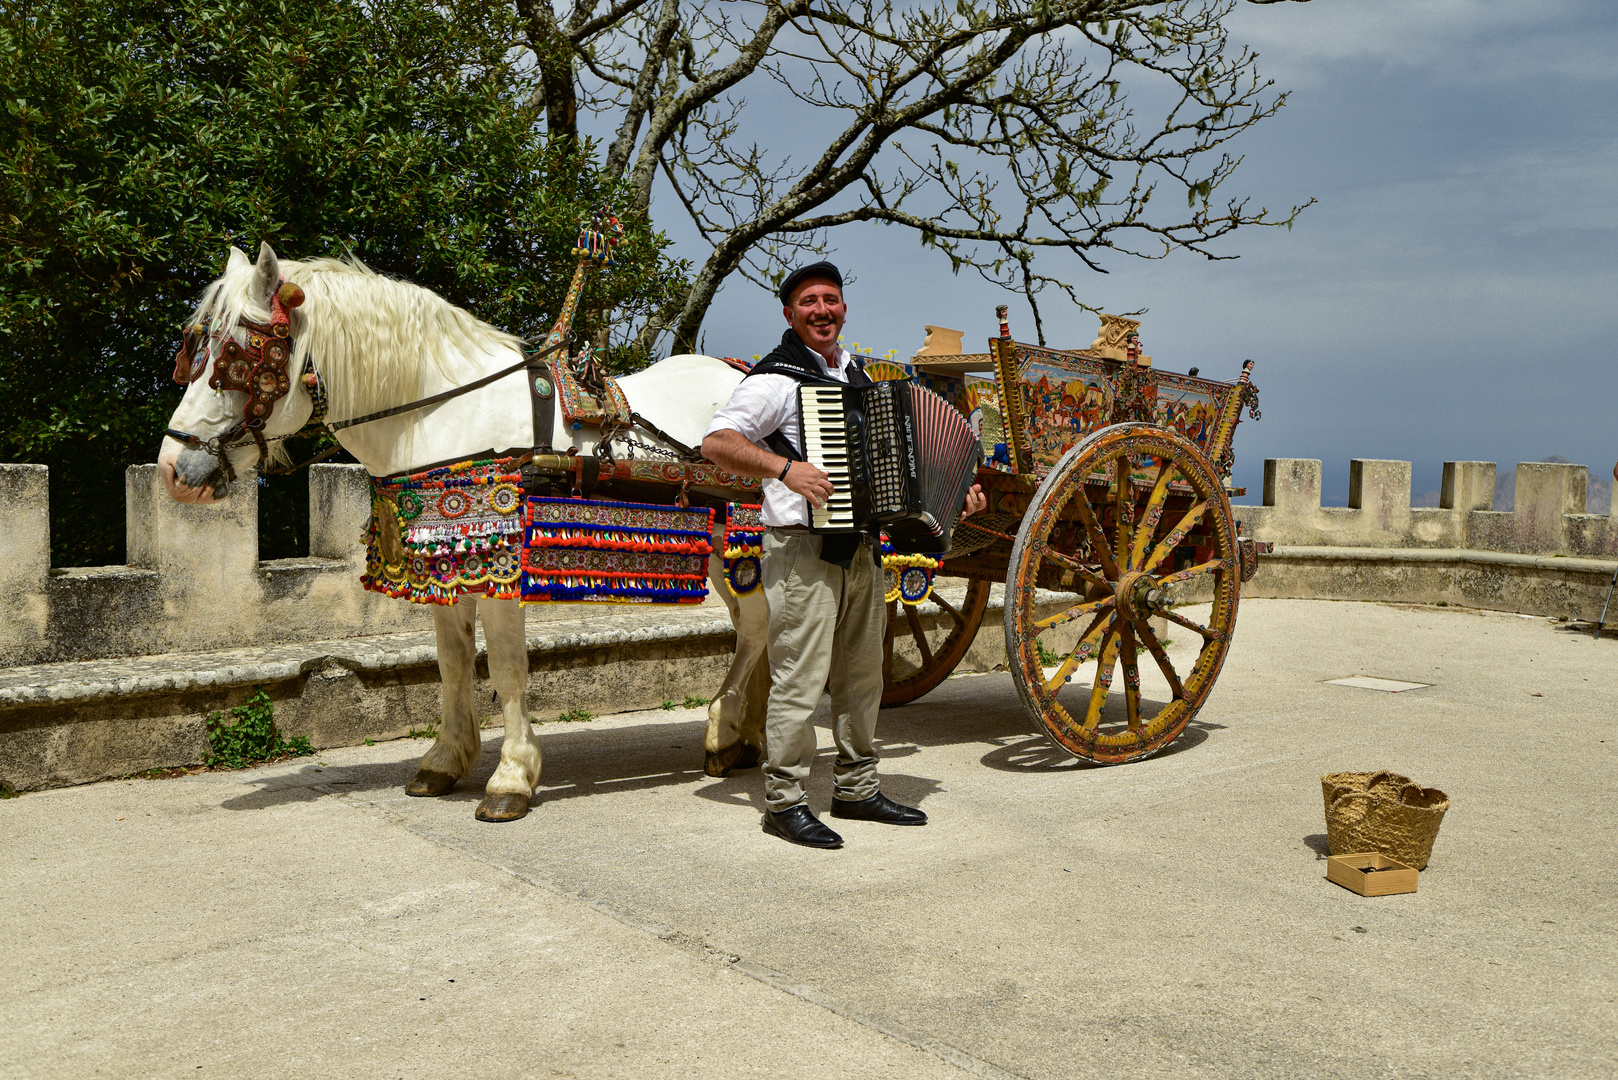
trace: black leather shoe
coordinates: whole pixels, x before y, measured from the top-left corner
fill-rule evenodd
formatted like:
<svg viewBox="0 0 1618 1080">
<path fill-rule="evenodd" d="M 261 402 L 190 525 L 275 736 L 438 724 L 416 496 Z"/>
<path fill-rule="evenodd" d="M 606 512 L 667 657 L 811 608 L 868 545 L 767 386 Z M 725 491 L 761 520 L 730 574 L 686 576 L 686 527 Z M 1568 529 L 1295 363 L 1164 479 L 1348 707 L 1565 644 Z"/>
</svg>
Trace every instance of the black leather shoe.
<svg viewBox="0 0 1618 1080">
<path fill-rule="evenodd" d="M 842 837 L 823 824 L 810 810 L 806 804 L 801 803 L 779 813 L 767 811 L 763 818 L 768 828 L 789 841 L 807 846 L 819 848 L 840 848 L 843 844 Z"/>
<path fill-rule="evenodd" d="M 879 791 L 866 800 L 848 801 L 833 798 L 831 805 L 832 816 L 900 825 L 925 825 L 928 819 L 923 811 L 894 803 Z"/>
</svg>

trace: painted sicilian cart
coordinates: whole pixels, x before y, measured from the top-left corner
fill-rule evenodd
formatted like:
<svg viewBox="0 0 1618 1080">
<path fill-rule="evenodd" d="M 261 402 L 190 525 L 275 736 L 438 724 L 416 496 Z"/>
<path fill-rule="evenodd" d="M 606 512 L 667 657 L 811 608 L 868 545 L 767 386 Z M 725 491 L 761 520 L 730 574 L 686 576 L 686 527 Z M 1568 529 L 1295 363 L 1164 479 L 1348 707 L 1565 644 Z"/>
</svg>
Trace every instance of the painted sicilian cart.
<svg viewBox="0 0 1618 1080">
<path fill-rule="evenodd" d="M 1239 535 L 1229 502 L 1233 435 L 1244 407 L 1257 419 L 1257 392 L 1249 380 L 1251 360 L 1233 383 L 1158 370 L 1140 353 L 1136 321 L 1105 316 L 1101 337 L 1087 350 L 1058 350 L 1014 342 L 1001 306 L 999 334 L 986 354 L 916 355 L 913 376 L 957 404 L 978 427 L 988 461 L 977 476 L 989 498 L 989 510 L 958 525 L 939 574 L 965 580 L 965 589 L 940 589 L 934 598 L 943 616 L 928 623 L 915 610 L 890 623 L 890 656 L 903 649 L 907 662 L 891 661 L 885 705 L 913 700 L 942 682 L 970 647 L 989 603 L 991 583 L 1005 582 L 1004 623 L 1007 658 L 1019 695 L 1052 741 L 1078 758 L 1109 763 L 1133 761 L 1164 749 L 1180 734 L 1207 698 L 1230 646 L 1241 583 L 1253 574 L 1260 546 Z M 1189 599 L 1209 603 L 1208 615 L 1193 619 L 1179 607 Z"/>
</svg>

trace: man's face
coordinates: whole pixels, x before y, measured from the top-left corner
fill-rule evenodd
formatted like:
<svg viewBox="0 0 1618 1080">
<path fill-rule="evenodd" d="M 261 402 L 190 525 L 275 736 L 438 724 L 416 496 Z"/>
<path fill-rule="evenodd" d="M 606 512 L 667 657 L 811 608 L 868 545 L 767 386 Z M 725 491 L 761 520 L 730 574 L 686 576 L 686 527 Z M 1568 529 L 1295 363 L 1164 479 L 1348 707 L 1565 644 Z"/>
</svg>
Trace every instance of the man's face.
<svg viewBox="0 0 1618 1080">
<path fill-rule="evenodd" d="M 840 287 L 828 279 L 810 278 L 798 286 L 784 312 L 785 317 L 802 340 L 814 350 L 825 355 L 835 349 L 837 340 L 846 319 L 846 309 Z"/>
</svg>

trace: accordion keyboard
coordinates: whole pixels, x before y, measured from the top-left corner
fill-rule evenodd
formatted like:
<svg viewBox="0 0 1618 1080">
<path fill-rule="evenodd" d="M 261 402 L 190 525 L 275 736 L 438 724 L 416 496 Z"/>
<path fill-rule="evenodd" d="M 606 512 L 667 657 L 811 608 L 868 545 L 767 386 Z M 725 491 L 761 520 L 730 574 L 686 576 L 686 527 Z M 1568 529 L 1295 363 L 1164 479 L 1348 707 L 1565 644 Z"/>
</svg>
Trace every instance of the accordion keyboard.
<svg viewBox="0 0 1618 1080">
<path fill-rule="evenodd" d="M 810 506 L 811 528 L 818 530 L 854 529 L 857 525 L 854 519 L 852 484 L 853 457 L 847 432 L 843 392 L 841 387 L 802 386 L 799 391 L 802 411 L 804 452 L 807 460 L 829 474 L 835 492 L 823 507 Z"/>
</svg>

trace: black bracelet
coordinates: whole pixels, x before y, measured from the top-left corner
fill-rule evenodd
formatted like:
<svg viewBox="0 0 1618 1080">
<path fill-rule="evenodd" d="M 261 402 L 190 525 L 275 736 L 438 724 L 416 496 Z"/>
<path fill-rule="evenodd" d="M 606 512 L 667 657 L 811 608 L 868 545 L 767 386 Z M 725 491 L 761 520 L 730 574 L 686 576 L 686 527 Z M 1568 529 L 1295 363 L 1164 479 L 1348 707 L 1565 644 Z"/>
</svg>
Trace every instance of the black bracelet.
<svg viewBox="0 0 1618 1080">
<path fill-rule="evenodd" d="M 783 482 L 788 474 L 793 463 L 791 459 L 788 459 L 786 464 L 779 475 L 778 480 Z"/>
</svg>

